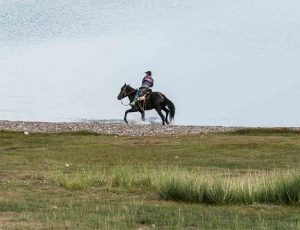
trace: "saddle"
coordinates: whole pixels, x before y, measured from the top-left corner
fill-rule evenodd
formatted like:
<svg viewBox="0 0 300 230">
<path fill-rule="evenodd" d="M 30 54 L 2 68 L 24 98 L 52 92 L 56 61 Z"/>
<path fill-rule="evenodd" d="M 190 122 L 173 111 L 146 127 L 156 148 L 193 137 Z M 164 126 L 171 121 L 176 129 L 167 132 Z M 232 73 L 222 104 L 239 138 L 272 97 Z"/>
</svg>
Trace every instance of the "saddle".
<svg viewBox="0 0 300 230">
<path fill-rule="evenodd" d="M 145 101 L 148 97 L 149 96 L 152 94 L 152 89 L 147 89 L 143 91 L 142 92 L 140 96 L 139 95 L 138 101 Z"/>
</svg>

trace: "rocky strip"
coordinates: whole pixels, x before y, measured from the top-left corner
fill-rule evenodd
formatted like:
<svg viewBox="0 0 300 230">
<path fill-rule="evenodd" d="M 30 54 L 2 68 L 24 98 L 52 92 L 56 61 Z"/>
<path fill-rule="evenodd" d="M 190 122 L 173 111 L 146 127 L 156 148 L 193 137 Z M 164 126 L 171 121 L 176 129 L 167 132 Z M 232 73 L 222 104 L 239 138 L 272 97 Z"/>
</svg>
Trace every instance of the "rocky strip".
<svg viewBox="0 0 300 230">
<path fill-rule="evenodd" d="M 152 125 L 145 124 L 139 125 L 134 124 L 129 125 L 116 123 L 109 123 L 92 121 L 90 122 L 34 122 L 12 121 L 0 121 L 0 130 L 11 131 L 17 131 L 29 133 L 53 133 L 72 132 L 76 132 L 85 131 L 94 133 L 107 135 L 126 136 L 148 136 L 171 135 L 183 135 L 200 134 L 204 134 L 216 132 L 226 132 L 235 131 L 241 128 L 236 127 L 210 126 L 182 126 L 174 125 L 164 126 L 156 124 Z"/>
</svg>

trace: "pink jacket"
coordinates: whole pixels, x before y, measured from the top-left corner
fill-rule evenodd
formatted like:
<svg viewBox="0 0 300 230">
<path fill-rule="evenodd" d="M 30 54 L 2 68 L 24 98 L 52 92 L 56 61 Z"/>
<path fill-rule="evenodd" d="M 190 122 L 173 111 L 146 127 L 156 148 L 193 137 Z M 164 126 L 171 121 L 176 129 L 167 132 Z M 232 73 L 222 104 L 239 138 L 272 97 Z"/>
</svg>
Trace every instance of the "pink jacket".
<svg viewBox="0 0 300 230">
<path fill-rule="evenodd" d="M 149 88 L 153 87 L 154 83 L 154 81 L 152 77 L 150 76 L 145 76 L 143 79 L 142 83 L 142 87 L 146 87 Z"/>
</svg>

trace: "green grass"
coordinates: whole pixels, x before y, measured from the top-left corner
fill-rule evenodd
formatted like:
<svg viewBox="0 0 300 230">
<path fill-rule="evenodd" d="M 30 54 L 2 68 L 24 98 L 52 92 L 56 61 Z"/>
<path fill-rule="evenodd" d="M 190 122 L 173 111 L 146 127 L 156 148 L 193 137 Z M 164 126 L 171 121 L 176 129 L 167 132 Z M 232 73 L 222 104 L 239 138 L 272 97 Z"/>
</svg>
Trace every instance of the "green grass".
<svg viewBox="0 0 300 230">
<path fill-rule="evenodd" d="M 298 171 L 293 172 L 263 172 L 246 174 L 241 176 L 224 175 L 200 175 L 188 173 L 173 173 L 160 183 L 159 188 L 160 196 L 165 199 L 179 201 L 213 204 L 253 204 L 257 203 L 264 204 L 298 204 L 300 200 L 300 176 Z"/>
<path fill-rule="evenodd" d="M 177 167 L 161 168 L 149 168 L 127 167 L 123 166 L 119 167 L 115 166 L 109 171 L 102 171 L 90 169 L 86 169 L 70 174 L 65 174 L 61 171 L 52 172 L 44 177 L 58 185 L 70 190 L 83 190 L 92 187 L 100 187 L 110 189 L 117 187 L 131 189 L 140 188 L 157 193 L 161 198 L 169 200 L 191 202 L 213 204 L 250 204 L 259 203 L 282 204 L 296 204 L 300 202 L 300 176 L 299 171 L 279 171 L 267 172 L 263 171 L 251 173 L 246 173 L 241 175 L 237 172 L 225 173 L 216 172 L 212 173 L 208 172 L 191 172 Z"/>
<path fill-rule="evenodd" d="M 244 128 L 230 133 L 230 134 L 245 135 L 265 135 L 263 136 L 270 135 L 295 135 L 300 134 L 300 130 L 296 129 L 286 128 Z"/>
<path fill-rule="evenodd" d="M 40 134 L 31 134 L 27 136 L 21 133 L 7 132 L 0 132 L 0 228 L 7 229 L 58 229 L 62 228 L 73 229 L 145 229 L 149 228 L 174 229 L 300 229 L 299 179 L 300 157 L 300 133 L 287 129 L 252 129 L 230 133 L 177 137 L 122 137 L 106 136 L 86 133 Z"/>
</svg>

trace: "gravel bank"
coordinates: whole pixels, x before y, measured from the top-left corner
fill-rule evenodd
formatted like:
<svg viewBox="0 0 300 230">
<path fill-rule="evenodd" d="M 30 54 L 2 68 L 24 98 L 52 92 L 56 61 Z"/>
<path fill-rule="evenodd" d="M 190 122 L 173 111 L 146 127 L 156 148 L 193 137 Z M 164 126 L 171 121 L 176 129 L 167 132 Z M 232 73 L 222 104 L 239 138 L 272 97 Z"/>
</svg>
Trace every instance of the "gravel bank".
<svg viewBox="0 0 300 230">
<path fill-rule="evenodd" d="M 203 134 L 215 132 L 223 132 L 234 131 L 240 128 L 235 127 L 209 126 L 185 126 L 169 125 L 171 126 L 153 125 L 129 125 L 116 123 L 94 122 L 34 122 L 12 121 L 0 121 L 0 130 L 11 131 L 19 131 L 33 133 L 50 133 L 71 132 L 86 131 L 101 134 L 123 136 L 146 136 L 169 135 L 176 135 L 199 134 Z"/>
</svg>

